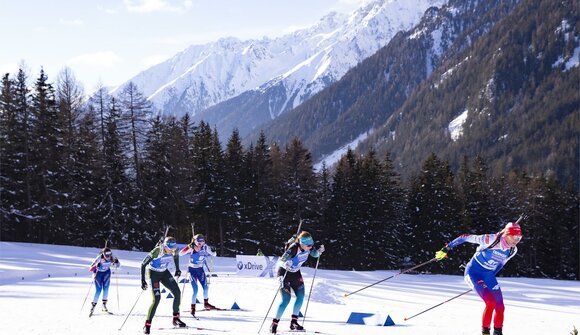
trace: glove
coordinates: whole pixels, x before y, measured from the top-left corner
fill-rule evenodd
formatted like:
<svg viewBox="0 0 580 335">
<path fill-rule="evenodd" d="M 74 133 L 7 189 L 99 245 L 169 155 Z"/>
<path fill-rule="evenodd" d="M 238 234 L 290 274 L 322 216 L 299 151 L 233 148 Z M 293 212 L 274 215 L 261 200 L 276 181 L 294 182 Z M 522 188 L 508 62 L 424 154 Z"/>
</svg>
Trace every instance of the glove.
<svg viewBox="0 0 580 335">
<path fill-rule="evenodd" d="M 213 247 L 208 247 L 210 256 L 215 257 L 217 256 L 217 251 L 212 248 Z"/>
<path fill-rule="evenodd" d="M 145 279 L 142 279 L 141 282 L 141 286 L 142 290 L 147 290 L 148 286 L 147 281 L 146 283 Z"/>
<path fill-rule="evenodd" d="M 318 248 L 318 252 L 320 256 L 325 250 L 325 249 L 324 245 L 322 245 Z"/>
<path fill-rule="evenodd" d="M 97 271 L 97 267 L 98 266 L 94 265 L 92 266 L 91 266 L 89 270 L 91 271 L 89 272 L 96 273 Z"/>
<path fill-rule="evenodd" d="M 446 245 L 445 247 L 435 253 L 435 257 L 437 261 L 439 261 L 443 260 L 443 259 L 448 257 L 447 254 L 450 250 Z"/>
<path fill-rule="evenodd" d="M 115 264 L 119 264 L 119 262 L 118 258 L 114 258 L 113 264 L 114 263 Z"/>
<path fill-rule="evenodd" d="M 176 277 L 180 277 L 181 273 L 181 272 L 178 268 L 175 272 L 174 276 Z"/>
</svg>

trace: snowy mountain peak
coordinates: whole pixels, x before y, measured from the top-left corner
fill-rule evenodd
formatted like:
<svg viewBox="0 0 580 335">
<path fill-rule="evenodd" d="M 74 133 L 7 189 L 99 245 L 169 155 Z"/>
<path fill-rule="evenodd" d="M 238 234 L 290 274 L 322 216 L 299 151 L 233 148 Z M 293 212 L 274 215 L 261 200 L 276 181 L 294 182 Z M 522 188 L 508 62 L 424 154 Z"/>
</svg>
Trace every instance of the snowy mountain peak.
<svg viewBox="0 0 580 335">
<path fill-rule="evenodd" d="M 251 90 L 268 95 L 275 91 L 267 119 L 257 117 L 255 126 L 288 110 L 295 107 L 331 83 L 339 79 L 351 68 L 386 44 L 398 31 L 407 30 L 414 26 L 427 8 L 434 5 L 441 6 L 445 0 L 374 0 L 366 3 L 349 15 L 333 12 L 327 14 L 312 26 L 274 39 L 267 38 L 242 41 L 233 37 L 225 37 L 211 43 L 191 46 L 166 61 L 143 72 L 131 79 L 156 106 L 165 114 L 181 115 L 187 112 L 196 114 L 212 106 Z"/>
</svg>

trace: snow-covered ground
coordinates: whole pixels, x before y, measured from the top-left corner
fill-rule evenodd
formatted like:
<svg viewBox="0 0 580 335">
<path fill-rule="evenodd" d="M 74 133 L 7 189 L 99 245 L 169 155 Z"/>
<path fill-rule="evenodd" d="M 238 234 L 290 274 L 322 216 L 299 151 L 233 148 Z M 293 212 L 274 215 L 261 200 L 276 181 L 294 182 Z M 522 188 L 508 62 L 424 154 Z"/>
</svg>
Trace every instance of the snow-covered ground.
<svg viewBox="0 0 580 335">
<path fill-rule="evenodd" d="M 150 291 L 141 294 L 139 273 L 144 252 L 114 251 L 123 265 L 112 277 L 109 295 L 109 309 L 115 315 L 108 315 L 98 312 L 92 317 L 88 317 L 90 302 L 93 296 L 92 278 L 88 267 L 100 249 L 21 243 L 0 242 L 0 334 L 51 334 L 66 335 L 89 334 L 137 334 L 141 332 L 151 299 Z M 410 275 L 404 274 L 348 297 L 344 294 L 397 273 L 397 271 L 376 271 L 362 272 L 317 270 L 304 325 L 307 330 L 330 334 L 388 335 L 445 334 L 480 334 L 480 322 L 483 302 L 472 292 L 407 321 L 403 319 L 468 290 L 461 275 Z M 214 272 L 219 276 L 210 278 L 210 302 L 219 307 L 229 308 L 236 302 L 242 310 L 199 312 L 200 321 L 192 319 L 187 312 L 191 300 L 192 288 L 186 283 L 182 307 L 182 319 L 189 325 L 205 329 L 171 329 L 171 300 L 165 292 L 153 322 L 152 334 L 257 334 L 261 324 L 276 292 L 277 279 L 237 277 L 235 259 L 218 257 L 214 263 Z M 543 279 L 513 278 L 499 278 L 506 302 L 504 333 L 508 335 L 554 334 L 569 335 L 574 326 L 580 329 L 580 282 Z M 395 326 L 358 325 L 345 323 L 352 312 L 375 314 L 367 322 L 383 323 L 389 315 L 394 322 Z M 288 330 L 293 298 L 280 323 L 279 330 Z M 315 269 L 303 268 L 307 295 Z M 262 330 L 266 334 L 278 302 L 277 298 Z M 133 311 L 123 327 L 119 330 L 129 311 L 140 295 Z M 183 256 L 180 262 L 182 270 L 186 269 L 187 259 Z M 330 249 L 320 258 L 333 257 Z M 88 291 L 88 298 L 82 310 L 80 309 Z M 198 299 L 203 299 L 200 288 Z M 301 312 L 305 313 L 306 300 Z"/>
</svg>

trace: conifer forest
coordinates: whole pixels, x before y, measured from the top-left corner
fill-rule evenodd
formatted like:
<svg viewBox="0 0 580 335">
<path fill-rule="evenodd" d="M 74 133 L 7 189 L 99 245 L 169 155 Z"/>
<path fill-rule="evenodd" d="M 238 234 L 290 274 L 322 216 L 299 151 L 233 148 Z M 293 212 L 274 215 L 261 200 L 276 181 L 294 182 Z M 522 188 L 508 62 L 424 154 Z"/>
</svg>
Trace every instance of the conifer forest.
<svg viewBox="0 0 580 335">
<path fill-rule="evenodd" d="M 150 250 L 169 226 L 169 234 L 185 245 L 191 241 L 191 224 L 217 249 L 218 255 L 255 254 L 259 248 L 267 255 L 280 255 L 286 242 L 299 227 L 312 233 L 317 245 L 324 244 L 330 256 L 319 266 L 324 268 L 351 270 L 402 269 L 431 259 L 435 252 L 458 235 L 494 233 L 524 213 L 528 216 L 522 223 L 523 237 L 518 253 L 502 275 L 567 279 L 579 279 L 579 201 L 576 187 L 556 179 L 519 170 L 492 179 L 483 158 L 465 156 L 457 170 L 435 152 L 423 157 L 421 167 L 402 176 L 389 154 L 379 156 L 371 147 L 364 155 L 348 151 L 335 166 L 315 170 L 311 153 L 298 137 L 283 146 L 269 141 L 264 134 L 251 145 L 244 146 L 237 130 L 220 140 L 217 130 L 205 122 L 193 123 L 188 115 L 178 118 L 159 115 L 135 85 L 130 83 L 111 96 L 103 86 L 85 102 L 84 93 L 71 71 L 64 69 L 52 83 L 43 71 L 35 78 L 29 78 L 23 69 L 14 75 L 4 75 L 0 87 L 0 240 L 99 247 L 107 240 L 110 246 L 117 249 Z M 435 263 L 424 269 L 429 272 L 459 274 L 475 249 L 466 245 L 453 250 L 448 261 Z"/>
</svg>

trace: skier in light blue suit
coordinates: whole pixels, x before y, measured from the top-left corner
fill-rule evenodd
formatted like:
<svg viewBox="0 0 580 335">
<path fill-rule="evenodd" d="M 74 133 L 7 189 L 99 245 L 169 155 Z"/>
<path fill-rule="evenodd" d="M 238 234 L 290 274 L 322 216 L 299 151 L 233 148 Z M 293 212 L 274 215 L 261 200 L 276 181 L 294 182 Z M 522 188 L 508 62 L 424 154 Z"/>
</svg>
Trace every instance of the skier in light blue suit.
<svg viewBox="0 0 580 335">
<path fill-rule="evenodd" d="M 298 324 L 298 315 L 303 302 L 305 293 L 304 282 L 300 269 L 303 263 L 310 257 L 318 258 L 325 250 L 322 244 L 318 250 L 314 249 L 314 241 L 310 233 L 306 231 L 302 231 L 279 259 L 277 275 L 282 280 L 280 290 L 282 298 L 277 310 L 276 317 L 274 318 L 270 327 L 270 333 L 276 334 L 278 323 L 290 301 L 291 297 L 291 288 L 296 296 L 296 300 L 294 304 L 290 327 L 291 330 L 303 330 L 304 328 Z"/>
</svg>

